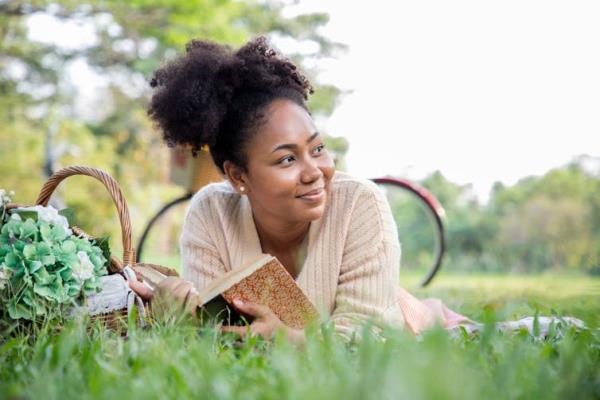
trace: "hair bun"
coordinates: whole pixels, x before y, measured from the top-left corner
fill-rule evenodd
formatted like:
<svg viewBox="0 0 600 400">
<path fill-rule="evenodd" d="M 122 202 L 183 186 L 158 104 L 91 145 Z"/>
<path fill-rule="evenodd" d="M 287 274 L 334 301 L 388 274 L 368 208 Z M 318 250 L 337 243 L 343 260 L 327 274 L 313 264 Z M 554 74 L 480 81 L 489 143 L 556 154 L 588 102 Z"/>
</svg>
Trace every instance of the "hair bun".
<svg viewBox="0 0 600 400">
<path fill-rule="evenodd" d="M 256 109 L 264 105 L 263 99 L 278 97 L 290 97 L 301 104 L 312 91 L 311 85 L 289 60 L 285 59 L 270 45 L 265 37 L 258 37 L 234 52 L 230 47 L 205 40 L 192 40 L 186 44 L 185 52 L 156 71 L 149 84 L 154 90 L 148 111 L 150 117 L 162 131 L 165 141 L 170 145 L 180 144 L 191 145 L 194 150 L 198 150 L 204 145 L 214 146 L 223 135 L 237 135 L 237 131 L 249 126 L 246 122 Z"/>
</svg>

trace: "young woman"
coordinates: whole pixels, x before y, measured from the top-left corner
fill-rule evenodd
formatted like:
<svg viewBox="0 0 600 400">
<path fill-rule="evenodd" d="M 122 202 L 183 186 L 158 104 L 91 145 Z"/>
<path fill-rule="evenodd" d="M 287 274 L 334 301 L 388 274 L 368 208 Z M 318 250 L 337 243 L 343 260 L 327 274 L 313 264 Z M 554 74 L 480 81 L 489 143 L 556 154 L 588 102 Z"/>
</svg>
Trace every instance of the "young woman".
<svg viewBox="0 0 600 400">
<path fill-rule="evenodd" d="M 330 317 L 338 333 L 348 338 L 361 323 L 370 320 L 406 327 L 416 333 L 438 321 L 447 326 L 467 319 L 450 311 L 439 302 L 427 304 L 414 298 L 399 286 L 400 247 L 394 220 L 385 197 L 372 182 L 334 170 L 334 164 L 312 119 L 305 103 L 313 88 L 293 63 L 280 55 L 260 36 L 236 51 L 209 41 L 191 41 L 186 48 L 186 53 L 157 71 L 151 83 L 155 90 L 149 109 L 149 115 L 163 132 L 165 141 L 172 145 L 186 145 L 197 151 L 207 144 L 216 165 L 227 178 L 223 183 L 207 185 L 194 196 L 186 217 L 181 238 L 183 280 L 169 280 L 169 289 L 182 299 L 192 290 L 199 290 L 221 274 L 249 263 L 268 253 L 279 259 L 320 312 Z M 250 332 L 269 337 L 277 330 L 284 329 L 291 340 L 302 341 L 305 333 L 287 327 L 267 308 L 260 305 L 237 303 L 240 310 L 255 317 Z M 245 327 L 225 327 L 222 329 L 245 334 Z"/>
</svg>

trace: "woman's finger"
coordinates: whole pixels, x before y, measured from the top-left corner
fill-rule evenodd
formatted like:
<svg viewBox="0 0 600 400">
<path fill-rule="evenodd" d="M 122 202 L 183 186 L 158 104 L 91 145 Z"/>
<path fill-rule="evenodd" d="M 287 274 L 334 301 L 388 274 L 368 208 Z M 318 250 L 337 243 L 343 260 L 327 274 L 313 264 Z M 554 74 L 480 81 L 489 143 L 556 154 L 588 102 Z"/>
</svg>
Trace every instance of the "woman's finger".
<svg viewBox="0 0 600 400">
<path fill-rule="evenodd" d="M 199 302 L 197 301 L 196 296 L 191 296 L 196 292 L 192 283 L 177 277 L 168 277 L 159 284 L 155 291 L 154 299 L 152 300 L 153 306 L 157 311 L 167 315 L 177 312 L 184 309 L 193 314 L 194 313 Z"/>
<path fill-rule="evenodd" d="M 248 315 L 258 318 L 264 317 L 272 313 L 269 307 L 262 305 L 254 303 L 249 302 L 245 302 L 240 299 L 234 299 L 233 304 L 238 310 Z"/>
<path fill-rule="evenodd" d="M 193 286 L 190 282 L 187 282 L 182 280 L 173 290 L 173 294 L 177 299 L 179 301 L 183 304 L 185 301 L 189 293 Z"/>
<path fill-rule="evenodd" d="M 193 287 L 189 290 L 185 303 L 185 308 L 190 314 L 195 315 L 196 313 L 197 308 L 201 306 L 202 302 L 198 294 L 197 290 Z"/>
<path fill-rule="evenodd" d="M 172 293 L 176 286 L 180 284 L 181 280 L 180 278 L 176 277 L 167 277 L 167 278 L 160 282 L 157 286 L 156 290 L 162 294 L 163 293 Z"/>
<path fill-rule="evenodd" d="M 152 299 L 153 295 L 154 294 L 152 290 L 143 283 L 139 281 L 133 280 L 128 280 L 127 282 L 130 288 L 142 298 L 143 300 L 148 301 Z"/>
<path fill-rule="evenodd" d="M 249 327 L 245 326 L 224 325 L 220 326 L 220 331 L 223 333 L 229 332 L 230 333 L 235 333 L 239 334 L 244 339 L 249 330 Z"/>
</svg>

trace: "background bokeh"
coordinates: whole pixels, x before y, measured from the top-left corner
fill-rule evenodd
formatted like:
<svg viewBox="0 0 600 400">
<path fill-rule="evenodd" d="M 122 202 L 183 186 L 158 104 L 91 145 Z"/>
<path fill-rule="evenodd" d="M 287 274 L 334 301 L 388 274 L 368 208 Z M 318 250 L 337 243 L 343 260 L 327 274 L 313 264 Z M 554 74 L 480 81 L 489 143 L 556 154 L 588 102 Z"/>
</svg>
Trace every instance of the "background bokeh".
<svg viewBox="0 0 600 400">
<path fill-rule="evenodd" d="M 207 38 L 237 46 L 256 34 L 265 34 L 311 77 L 316 89 L 309 106 L 337 158 L 339 168 L 360 171 L 361 150 L 366 164 L 375 164 L 363 140 L 371 134 L 365 131 L 360 140 L 339 132 L 338 124 L 328 124 L 335 112 L 353 101 L 351 86 L 333 84 L 331 64 L 353 52 L 352 43 L 339 43 L 328 27 L 329 14 L 311 11 L 320 7 L 296 2 L 207 0 L 117 1 L 10 1 L 0 1 L 0 187 L 15 191 L 17 203 L 31 204 L 49 173 L 63 166 L 81 164 L 106 169 L 121 185 L 129 204 L 136 242 L 146 222 L 164 203 L 185 193 L 185 188 L 170 182 L 169 151 L 144 112 L 150 95 L 148 81 L 154 69 L 179 52 L 190 38 Z M 525 177 L 509 184 L 497 182 L 483 202 L 468 182 L 453 182 L 443 167 L 414 178 L 438 198 L 446 210 L 449 247 L 443 271 L 484 271 L 530 273 L 549 272 L 600 273 L 600 160 L 597 147 L 586 153 L 571 155 L 571 162 L 557 164 L 542 174 Z M 118 221 L 111 201 L 99 183 L 80 177 L 69 179 L 54 199 L 56 205 L 75 208 L 78 224 L 94 235 L 110 234 L 116 253 L 120 246 Z M 386 152 L 397 150 L 398 159 L 385 156 L 385 169 L 379 175 L 403 176 L 407 166 L 400 156 L 405 147 L 424 148 L 424 143 L 409 139 L 423 132 L 401 132 L 405 138 L 400 146 L 390 138 L 396 128 L 367 122 L 381 120 L 374 109 L 356 116 L 357 126 L 393 132 L 383 136 L 371 135 Z M 148 260 L 176 264 L 177 242 L 183 216 L 183 206 L 161 221 L 150 239 Z M 417 223 L 403 242 L 415 254 L 428 245 Z M 399 223 L 416 218 L 413 210 L 399 200 L 390 204 Z M 347 61 L 377 77 L 377 57 L 361 62 L 356 57 Z M 357 25 L 356 30 L 375 47 L 378 35 Z M 435 165 L 440 153 L 431 149 L 431 157 L 421 155 L 422 165 Z M 532 160 L 545 151 L 543 145 L 525 150 Z M 395 53 L 403 65 L 417 65 L 414 58 Z M 504 141 L 502 132 L 490 130 L 491 143 Z M 469 164 L 464 168 L 486 174 L 483 164 Z M 390 100 L 372 99 L 390 114 Z M 484 142 L 473 142 L 471 152 L 477 153 Z M 520 115 L 503 112 L 502 119 L 509 120 Z M 389 69 L 381 73 L 393 84 Z M 560 82 L 568 80 L 568 75 L 553 77 Z M 505 155 L 506 168 L 512 161 L 509 153 Z M 344 156 L 353 153 L 351 166 Z M 342 6 L 327 12 L 345 12 Z M 502 45 L 502 34 L 495 39 Z M 453 139 L 445 136 L 444 145 Z M 355 4 L 347 12 L 358 10 Z"/>
</svg>

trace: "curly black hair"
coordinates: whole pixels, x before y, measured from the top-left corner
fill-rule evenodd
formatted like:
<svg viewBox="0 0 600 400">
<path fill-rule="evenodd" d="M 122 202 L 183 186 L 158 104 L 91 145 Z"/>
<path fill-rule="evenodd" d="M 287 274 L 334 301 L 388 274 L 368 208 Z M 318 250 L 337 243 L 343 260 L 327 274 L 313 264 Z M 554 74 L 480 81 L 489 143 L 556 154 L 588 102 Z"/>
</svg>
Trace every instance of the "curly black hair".
<svg viewBox="0 0 600 400">
<path fill-rule="evenodd" d="M 313 91 L 311 84 L 292 62 L 281 56 L 263 36 L 253 39 L 235 52 L 228 46 L 205 40 L 193 40 L 186 44 L 186 52 L 156 71 L 150 83 L 155 90 L 148 109 L 149 116 L 163 132 L 163 136 L 168 145 L 190 145 L 194 154 L 205 145 L 209 146 L 214 163 L 224 173 L 223 164 L 227 159 L 246 171 L 247 161 L 244 149 L 251 137 L 265 120 L 264 109 L 275 99 L 286 98 L 307 109 L 305 102 Z"/>
</svg>

